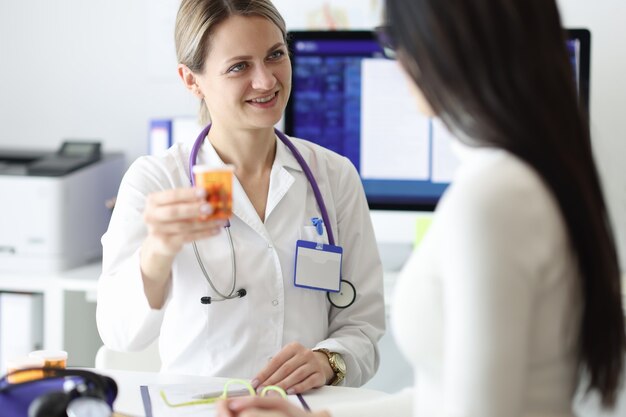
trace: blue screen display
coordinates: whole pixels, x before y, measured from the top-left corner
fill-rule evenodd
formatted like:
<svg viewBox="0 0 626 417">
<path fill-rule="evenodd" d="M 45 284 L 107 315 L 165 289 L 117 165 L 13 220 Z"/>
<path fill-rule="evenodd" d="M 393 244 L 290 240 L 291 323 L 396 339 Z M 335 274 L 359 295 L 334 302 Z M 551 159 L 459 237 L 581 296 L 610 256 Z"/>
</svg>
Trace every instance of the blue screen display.
<svg viewBox="0 0 626 417">
<path fill-rule="evenodd" d="M 347 157 L 359 171 L 370 208 L 422 210 L 432 210 L 449 184 L 448 176 L 437 174 L 438 166 L 443 166 L 449 171 L 457 162 L 451 152 L 440 152 L 441 146 L 435 144 L 437 129 L 444 130 L 432 121 L 426 121 L 418 133 L 422 139 L 422 146 L 419 150 L 409 147 L 396 149 L 397 152 L 408 152 L 402 163 L 408 165 L 422 161 L 424 168 L 419 176 L 408 175 L 403 179 L 402 172 L 398 174 L 390 161 L 389 175 L 386 174 L 384 162 L 380 162 L 373 174 L 364 168 L 364 143 L 362 130 L 364 112 L 362 108 L 364 100 L 374 100 L 371 95 L 364 97 L 363 61 L 370 58 L 384 60 L 382 50 L 371 32 L 352 32 L 353 39 L 341 39 L 342 34 L 338 33 L 337 38 L 331 39 L 333 33 L 315 38 L 314 32 L 294 32 L 290 46 L 293 65 L 293 81 L 291 97 L 285 115 L 285 129 L 287 134 L 311 141 Z M 574 68 L 577 68 L 577 46 L 574 41 L 569 41 L 568 47 Z M 377 94 L 394 95 L 407 92 L 385 90 Z M 378 143 L 386 138 L 375 138 Z"/>
</svg>

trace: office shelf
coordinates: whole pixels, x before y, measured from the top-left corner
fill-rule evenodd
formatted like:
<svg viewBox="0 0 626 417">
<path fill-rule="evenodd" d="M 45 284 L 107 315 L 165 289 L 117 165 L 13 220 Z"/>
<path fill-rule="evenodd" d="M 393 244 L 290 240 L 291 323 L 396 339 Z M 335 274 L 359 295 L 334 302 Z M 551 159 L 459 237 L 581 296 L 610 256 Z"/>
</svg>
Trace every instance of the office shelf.
<svg viewBox="0 0 626 417">
<path fill-rule="evenodd" d="M 101 272 L 101 263 L 99 260 L 86 265 L 65 271 L 46 273 L 40 273 L 13 271 L 0 271 L 0 292 L 15 292 L 38 293 L 43 294 L 43 343 L 45 349 L 60 350 L 67 350 L 69 354 L 68 364 L 72 365 L 93 366 L 95 351 L 101 344 L 97 332 L 95 321 L 95 298 L 98 278 Z"/>
</svg>

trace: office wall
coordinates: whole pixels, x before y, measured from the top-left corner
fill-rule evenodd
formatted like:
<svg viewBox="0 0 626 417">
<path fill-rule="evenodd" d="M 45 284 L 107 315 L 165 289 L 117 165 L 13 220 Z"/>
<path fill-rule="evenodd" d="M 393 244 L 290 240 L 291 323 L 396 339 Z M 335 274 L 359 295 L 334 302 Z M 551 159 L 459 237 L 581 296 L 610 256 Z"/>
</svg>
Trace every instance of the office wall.
<svg viewBox="0 0 626 417">
<path fill-rule="evenodd" d="M 144 153 L 146 149 L 147 122 L 153 117 L 195 113 L 196 103 L 183 87 L 176 75 L 176 62 L 173 50 L 173 22 L 178 0 L 112 0 L 104 1 L 82 0 L 33 0 L 28 2 L 0 0 L 0 127 L 0 147 L 13 146 L 56 148 L 63 138 L 101 138 L 108 150 L 123 150 L 131 160 Z"/>
<path fill-rule="evenodd" d="M 196 113 L 197 103 L 184 89 L 177 78 L 171 33 L 178 0 L 111 0 L 104 2 L 84 0 L 40 0 L 22 1 L 0 0 L 0 148 L 10 146 L 56 148 L 63 138 L 98 138 L 104 140 L 106 149 L 124 151 L 130 161 L 145 152 L 148 119 L 155 117 Z M 621 107 L 626 99 L 626 84 L 622 79 L 626 71 L 626 49 L 622 46 L 626 32 L 621 22 L 626 13 L 626 3 L 622 0 L 604 0 L 600 2 L 585 0 L 559 0 L 566 26 L 586 26 L 592 30 L 592 52 L 591 109 L 594 146 L 620 242 L 622 264 L 626 264 L 626 180 L 622 160 L 626 154 L 626 138 Z M 301 10 L 291 6 L 301 3 L 290 0 L 276 0 L 287 20 L 305 24 L 313 24 L 315 16 L 303 23 Z M 353 0 L 329 1 L 338 18 L 332 24 L 347 22 L 344 11 L 358 3 Z M 370 14 L 352 16 L 354 21 L 365 22 L 373 19 L 376 0 L 359 3 L 369 6 Z M 383 224 L 380 230 L 393 229 L 392 222 Z"/>
</svg>

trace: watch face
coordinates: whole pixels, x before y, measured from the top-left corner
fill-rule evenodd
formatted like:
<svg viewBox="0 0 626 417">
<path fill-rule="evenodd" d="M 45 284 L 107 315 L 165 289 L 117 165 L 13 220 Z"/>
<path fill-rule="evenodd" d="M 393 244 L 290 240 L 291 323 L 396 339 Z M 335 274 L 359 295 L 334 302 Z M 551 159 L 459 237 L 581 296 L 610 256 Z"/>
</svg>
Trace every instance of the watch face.
<svg viewBox="0 0 626 417">
<path fill-rule="evenodd" d="M 346 366 L 345 362 L 343 358 L 340 354 L 334 354 L 333 356 L 333 360 L 336 366 L 341 373 L 344 374 L 346 373 Z"/>
</svg>

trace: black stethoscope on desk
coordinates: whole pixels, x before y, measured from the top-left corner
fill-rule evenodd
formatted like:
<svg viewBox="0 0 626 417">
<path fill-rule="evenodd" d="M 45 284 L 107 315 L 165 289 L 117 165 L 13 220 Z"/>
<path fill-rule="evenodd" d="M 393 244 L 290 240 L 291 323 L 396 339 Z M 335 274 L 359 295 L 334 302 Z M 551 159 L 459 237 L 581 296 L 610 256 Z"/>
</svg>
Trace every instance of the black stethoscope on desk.
<svg viewBox="0 0 626 417">
<path fill-rule="evenodd" d="M 195 241 L 192 244 L 195 255 L 199 265 L 205 278 L 214 292 L 222 298 L 211 297 L 207 296 L 201 297 L 201 304 L 210 304 L 214 302 L 222 301 L 244 297 L 248 293 L 245 289 L 241 288 L 235 291 L 236 285 L 236 272 L 235 251 L 230 230 L 230 222 L 228 222 L 225 227 L 230 246 L 232 271 L 231 281 L 232 285 L 229 292 L 225 294 L 221 292 L 216 288 L 204 266 Z M 331 227 L 327 210 L 319 187 L 310 168 L 300 153 L 292 142 L 283 133 L 276 129 L 274 129 L 276 135 L 290 150 L 303 170 L 313 190 L 315 198 L 320 210 L 323 222 L 326 226 L 329 244 L 335 245 L 334 236 Z M 354 285 L 346 280 L 340 279 L 340 289 L 336 292 L 327 292 L 327 296 L 330 303 L 337 308 L 345 308 L 351 305 L 356 299 L 356 291 Z M 196 164 L 198 154 L 206 137 L 211 127 L 211 123 L 201 131 L 192 148 L 189 160 L 189 175 L 192 186 L 195 186 L 195 179 L 193 173 L 193 168 Z"/>
</svg>

